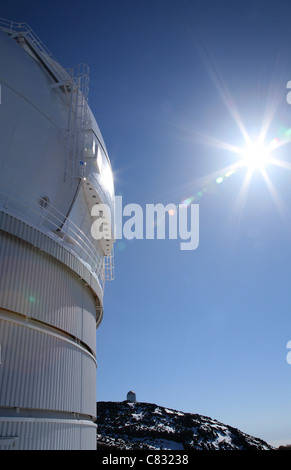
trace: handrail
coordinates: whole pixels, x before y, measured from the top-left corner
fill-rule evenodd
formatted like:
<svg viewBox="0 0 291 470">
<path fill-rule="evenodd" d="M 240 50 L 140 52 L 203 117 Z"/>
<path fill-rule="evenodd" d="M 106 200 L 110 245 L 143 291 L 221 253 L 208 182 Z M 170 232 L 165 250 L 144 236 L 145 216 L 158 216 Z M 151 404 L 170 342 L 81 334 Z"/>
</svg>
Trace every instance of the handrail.
<svg viewBox="0 0 291 470">
<path fill-rule="evenodd" d="M 100 254 L 97 249 L 81 229 L 79 229 L 73 221 L 64 214 L 63 214 L 48 201 L 44 197 L 37 202 L 29 193 L 27 189 L 15 183 L 12 179 L 0 174 L 0 209 L 3 210 L 33 226 L 37 226 L 38 229 L 48 235 L 53 237 L 55 241 L 63 245 L 70 251 L 72 250 L 81 260 L 89 266 L 91 270 L 98 278 L 103 290 L 104 288 L 105 280 L 112 279 L 111 271 L 112 267 L 111 259 Z M 23 208 L 28 209 L 28 216 L 22 217 Z"/>
<path fill-rule="evenodd" d="M 59 63 L 57 59 L 27 23 L 11 21 L 0 17 L 0 29 L 8 33 L 23 34 L 26 39 L 37 49 L 37 52 L 41 54 L 41 57 L 47 61 L 49 58 L 49 66 L 54 69 L 55 73 L 60 73 L 60 67 L 58 67 Z M 72 68 L 63 68 L 61 67 L 69 79 L 77 86 L 87 99 L 88 91 L 88 83 L 89 69 L 88 65 L 82 63 Z"/>
<path fill-rule="evenodd" d="M 52 53 L 50 51 L 44 44 L 27 23 L 11 21 L 3 18 L 0 18 L 0 28 L 5 30 L 9 32 L 9 31 L 13 32 L 18 33 L 22 32 L 29 36 L 29 38 L 33 41 L 34 45 L 38 47 L 39 51 L 47 55 L 54 60 L 56 60 Z"/>
</svg>

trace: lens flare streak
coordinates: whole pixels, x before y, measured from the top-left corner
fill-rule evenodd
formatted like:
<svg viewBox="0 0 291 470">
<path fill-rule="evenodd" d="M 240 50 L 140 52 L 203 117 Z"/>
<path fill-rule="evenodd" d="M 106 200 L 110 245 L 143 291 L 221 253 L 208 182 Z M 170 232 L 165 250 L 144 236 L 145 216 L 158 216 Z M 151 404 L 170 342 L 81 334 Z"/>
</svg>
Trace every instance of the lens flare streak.
<svg viewBox="0 0 291 470">
<path fill-rule="evenodd" d="M 207 144 L 216 146 L 232 152 L 240 156 L 240 159 L 228 167 L 205 178 L 204 187 L 196 191 L 193 195 L 189 196 L 182 200 L 181 204 L 189 205 L 199 201 L 204 195 L 210 192 L 209 189 L 214 185 L 220 185 L 232 176 L 246 168 L 247 171 L 237 197 L 235 205 L 235 210 L 239 212 L 243 210 L 251 180 L 254 171 L 260 171 L 273 198 L 277 208 L 281 215 L 286 217 L 288 211 L 266 172 L 266 166 L 275 165 L 291 171 L 291 163 L 276 159 L 272 154 L 273 151 L 287 144 L 291 141 L 291 129 L 284 128 L 279 130 L 279 135 L 271 140 L 268 144 L 264 144 L 263 138 L 267 130 L 263 131 L 255 144 L 249 138 L 245 139 L 248 142 L 246 148 L 242 149 L 210 137 Z"/>
</svg>

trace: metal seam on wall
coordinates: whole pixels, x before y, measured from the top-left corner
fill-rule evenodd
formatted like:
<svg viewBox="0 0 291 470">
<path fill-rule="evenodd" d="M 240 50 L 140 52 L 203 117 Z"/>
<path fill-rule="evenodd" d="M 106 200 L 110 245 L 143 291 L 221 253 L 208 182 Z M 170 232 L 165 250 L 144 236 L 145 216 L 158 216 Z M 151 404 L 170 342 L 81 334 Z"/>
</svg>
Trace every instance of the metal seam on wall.
<svg viewBox="0 0 291 470">
<path fill-rule="evenodd" d="M 96 428 L 97 426 L 93 421 L 81 419 L 64 419 L 42 418 L 33 418 L 29 417 L 25 418 L 21 417 L 17 418 L 12 417 L 11 419 L 9 416 L 9 421 L 12 422 L 23 422 L 27 423 L 31 422 L 32 423 L 36 422 L 39 423 L 43 422 L 48 423 L 57 423 L 64 424 L 75 425 L 79 426 L 80 424 L 82 425 L 91 427 Z M 0 422 L 4 422 L 8 420 L 5 418 L 0 417 Z"/>
<path fill-rule="evenodd" d="M 29 328 L 54 337 L 69 343 L 86 353 L 95 363 L 97 367 L 97 361 L 94 355 L 86 348 L 79 343 L 58 333 L 56 333 L 50 330 L 45 323 L 40 322 L 36 320 L 33 321 L 39 323 L 43 326 L 38 326 L 31 324 L 30 320 L 26 318 L 24 321 L 14 318 L 12 319 L 10 314 L 6 316 L 6 315 L 0 312 L 0 320 L 7 321 L 7 322 L 16 324 L 26 328 Z M 53 329 L 53 327 L 50 328 Z"/>
</svg>

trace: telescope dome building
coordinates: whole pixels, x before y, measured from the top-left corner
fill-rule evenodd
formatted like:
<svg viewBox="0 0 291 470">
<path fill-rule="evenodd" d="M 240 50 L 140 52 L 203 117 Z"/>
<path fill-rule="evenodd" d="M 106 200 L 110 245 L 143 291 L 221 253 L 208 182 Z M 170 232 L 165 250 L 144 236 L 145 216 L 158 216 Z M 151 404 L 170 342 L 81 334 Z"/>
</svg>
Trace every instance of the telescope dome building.
<svg viewBox="0 0 291 470">
<path fill-rule="evenodd" d="M 136 402 L 136 395 L 134 391 L 129 391 L 127 394 L 127 401 L 135 403 L 133 402 Z"/>
<path fill-rule="evenodd" d="M 88 67 L 82 64 L 73 69 L 64 69 L 26 24 L 0 20 L 0 81 L 1 91 L 0 120 L 0 449 L 96 449 L 96 329 L 102 320 L 104 283 L 113 277 L 114 186 L 112 171 L 105 144 L 95 119 L 88 104 Z M 99 220 L 103 235 L 97 239 L 92 230 L 93 220 Z M 108 219 L 97 209 L 99 204 L 110 208 Z"/>
</svg>

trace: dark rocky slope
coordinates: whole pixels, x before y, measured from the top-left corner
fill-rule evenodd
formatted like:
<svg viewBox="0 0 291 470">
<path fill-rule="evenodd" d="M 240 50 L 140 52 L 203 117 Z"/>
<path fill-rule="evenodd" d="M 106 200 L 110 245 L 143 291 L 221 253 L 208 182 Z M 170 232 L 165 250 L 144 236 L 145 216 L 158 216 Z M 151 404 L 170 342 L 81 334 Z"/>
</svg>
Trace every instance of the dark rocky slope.
<svg viewBox="0 0 291 470">
<path fill-rule="evenodd" d="M 98 426 L 97 437 L 97 450 L 132 450 L 139 449 L 152 450 L 156 449 L 171 450 L 269 450 L 273 448 L 262 440 L 248 435 L 232 427 L 219 422 L 214 419 L 197 414 L 186 413 L 165 408 L 154 404 L 137 402 L 138 403 L 124 402 L 97 402 L 97 422 Z"/>
</svg>

